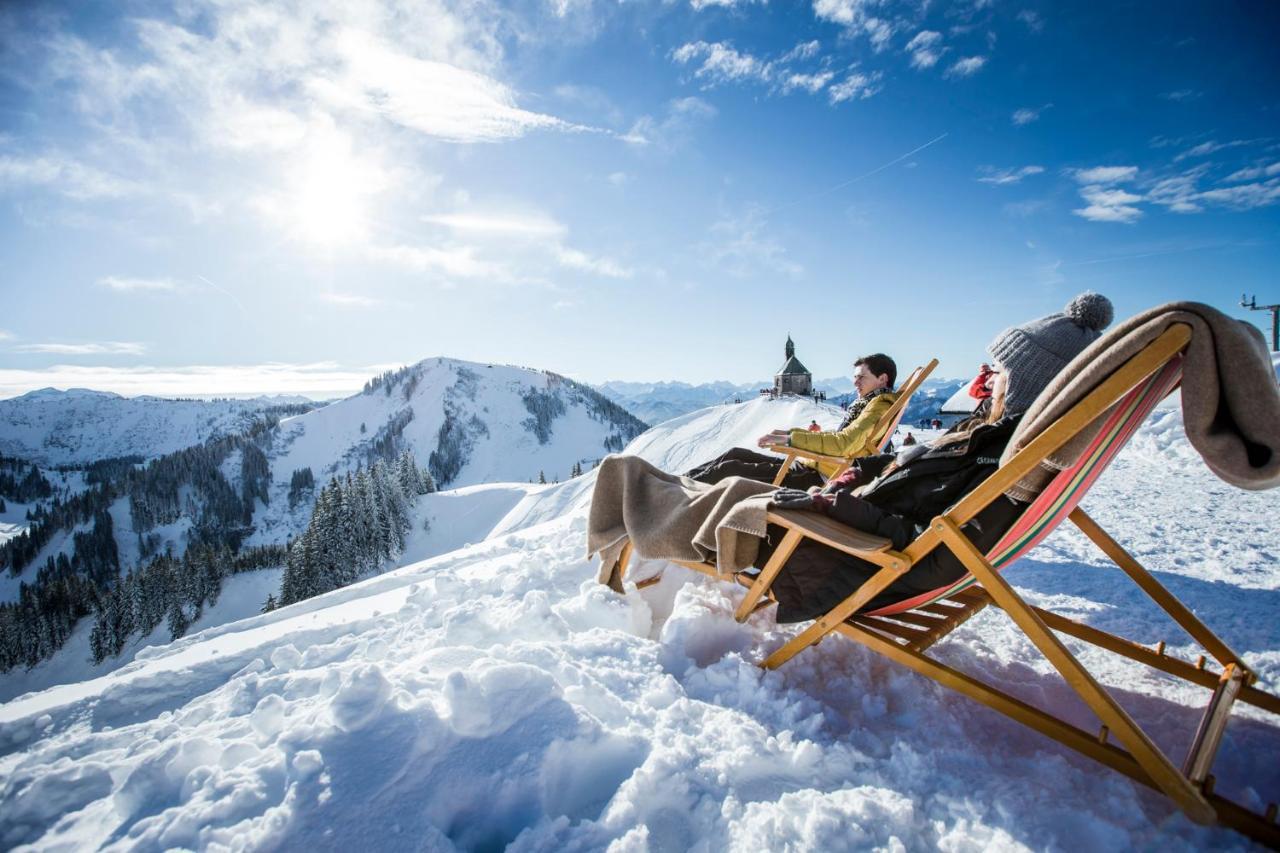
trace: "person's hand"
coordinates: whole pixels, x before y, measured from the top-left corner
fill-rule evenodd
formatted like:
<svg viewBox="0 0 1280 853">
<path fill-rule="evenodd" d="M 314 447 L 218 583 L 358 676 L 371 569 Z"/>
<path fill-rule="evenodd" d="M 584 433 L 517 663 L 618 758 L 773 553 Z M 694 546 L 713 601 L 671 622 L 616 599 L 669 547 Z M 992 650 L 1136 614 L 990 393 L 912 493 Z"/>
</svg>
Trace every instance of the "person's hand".
<svg viewBox="0 0 1280 853">
<path fill-rule="evenodd" d="M 781 431 L 775 430 L 760 437 L 757 441 L 757 446 L 763 448 L 785 443 L 789 437 L 789 433 Z"/>
<path fill-rule="evenodd" d="M 770 497 L 770 507 L 787 510 L 811 510 L 815 509 L 814 495 L 802 490 L 787 488 L 782 488 L 772 493 Z"/>
</svg>

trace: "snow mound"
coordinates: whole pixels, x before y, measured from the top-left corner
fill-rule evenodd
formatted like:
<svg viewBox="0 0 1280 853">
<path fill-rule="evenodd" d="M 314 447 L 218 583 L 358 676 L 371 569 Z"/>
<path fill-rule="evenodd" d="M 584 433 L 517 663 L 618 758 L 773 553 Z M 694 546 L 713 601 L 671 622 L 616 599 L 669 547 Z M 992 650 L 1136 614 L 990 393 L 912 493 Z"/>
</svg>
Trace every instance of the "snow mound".
<svg viewBox="0 0 1280 853">
<path fill-rule="evenodd" d="M 15 698 L 0 707 L 0 844 L 41 848 L 369 848 L 450 850 L 989 849 L 1248 849 L 1245 840 L 1226 829 L 1193 826 L 1170 802 L 996 714 L 839 638 L 824 642 L 773 673 L 755 664 L 796 631 L 763 611 L 742 625 L 731 618 L 742 591 L 675 567 L 640 560 L 632 578 L 663 571 L 661 582 L 620 596 L 599 585 L 583 554 L 589 474 L 558 486 L 474 486 L 431 497 L 435 522 L 414 547 L 449 551 L 315 599 L 140 651 L 132 663 L 108 675 Z M 1280 525 L 1272 495 L 1231 490 L 1199 466 L 1175 464 L 1177 441 L 1160 415 L 1116 462 L 1086 498 L 1087 510 L 1245 658 L 1268 690 L 1280 685 Z M 1187 658 L 1199 652 L 1085 538 L 1064 527 L 1007 574 L 1031 602 Z M 979 675 L 1032 704 L 1062 708 L 1087 730 L 1098 726 L 1029 642 L 998 612 L 988 608 L 937 650 L 948 665 Z M 799 401 L 755 402 L 689 414 L 637 438 L 631 447 L 669 470 L 679 470 L 775 426 L 837 417 Z M 1207 695 L 1094 649 L 1071 646 L 1165 747 L 1181 749 L 1198 721 Z M 1243 706 L 1215 768 L 1219 791 L 1259 808 L 1280 790 L 1275 719 Z"/>
</svg>

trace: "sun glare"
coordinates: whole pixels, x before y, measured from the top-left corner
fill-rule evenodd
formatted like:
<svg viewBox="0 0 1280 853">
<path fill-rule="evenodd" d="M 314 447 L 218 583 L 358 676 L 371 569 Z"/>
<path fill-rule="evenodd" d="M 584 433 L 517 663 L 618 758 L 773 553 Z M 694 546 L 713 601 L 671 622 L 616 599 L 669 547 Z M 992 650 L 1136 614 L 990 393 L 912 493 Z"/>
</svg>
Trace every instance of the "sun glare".
<svg viewBox="0 0 1280 853">
<path fill-rule="evenodd" d="M 361 158 L 354 153 L 349 137 L 330 130 L 310 139 L 297 163 L 289 170 L 288 188 L 281 211 L 291 234 L 301 241 L 317 247 L 338 248 L 364 242 L 369 238 L 370 217 L 375 199 L 386 183 L 384 174 L 375 162 Z"/>
</svg>

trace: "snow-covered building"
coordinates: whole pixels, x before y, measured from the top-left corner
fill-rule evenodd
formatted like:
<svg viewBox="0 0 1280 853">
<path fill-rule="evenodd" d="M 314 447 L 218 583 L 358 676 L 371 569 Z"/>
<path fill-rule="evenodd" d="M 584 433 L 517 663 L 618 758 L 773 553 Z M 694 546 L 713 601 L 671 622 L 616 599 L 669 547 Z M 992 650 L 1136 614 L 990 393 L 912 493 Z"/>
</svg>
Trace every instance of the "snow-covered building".
<svg viewBox="0 0 1280 853">
<path fill-rule="evenodd" d="M 785 362 L 774 377 L 774 395 L 793 395 L 810 396 L 812 392 L 812 373 L 796 358 L 794 344 L 789 334 L 785 346 Z"/>
</svg>

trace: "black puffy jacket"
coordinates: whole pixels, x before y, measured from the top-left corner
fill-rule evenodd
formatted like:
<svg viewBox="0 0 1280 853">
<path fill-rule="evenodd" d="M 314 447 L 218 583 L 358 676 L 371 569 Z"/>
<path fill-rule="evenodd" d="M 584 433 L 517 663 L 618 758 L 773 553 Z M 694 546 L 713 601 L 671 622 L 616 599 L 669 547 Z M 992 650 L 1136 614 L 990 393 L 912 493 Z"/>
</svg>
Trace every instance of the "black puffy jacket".
<svg viewBox="0 0 1280 853">
<path fill-rule="evenodd" d="M 861 497 L 853 495 L 853 490 L 885 470 L 893 460 L 892 456 L 868 457 L 857 462 L 854 471 L 830 496 L 829 515 L 845 524 L 892 540 L 894 549 L 902 549 L 925 529 L 932 519 L 950 507 L 994 472 L 1021 416 L 1014 415 L 976 428 L 964 440 L 933 448 L 876 480 Z M 803 540 L 771 586 L 779 602 L 777 621 L 783 623 L 814 619 L 830 610 L 879 570 L 877 566 L 812 540 Z M 940 547 L 933 550 L 867 605 L 872 610 L 935 589 L 960 578 L 966 570 L 948 548 Z M 983 551 L 993 547 L 1027 506 L 1002 495 L 961 529 Z M 763 565 L 785 532 L 781 527 L 770 526 L 769 542 L 762 546 L 758 565 Z"/>
</svg>

